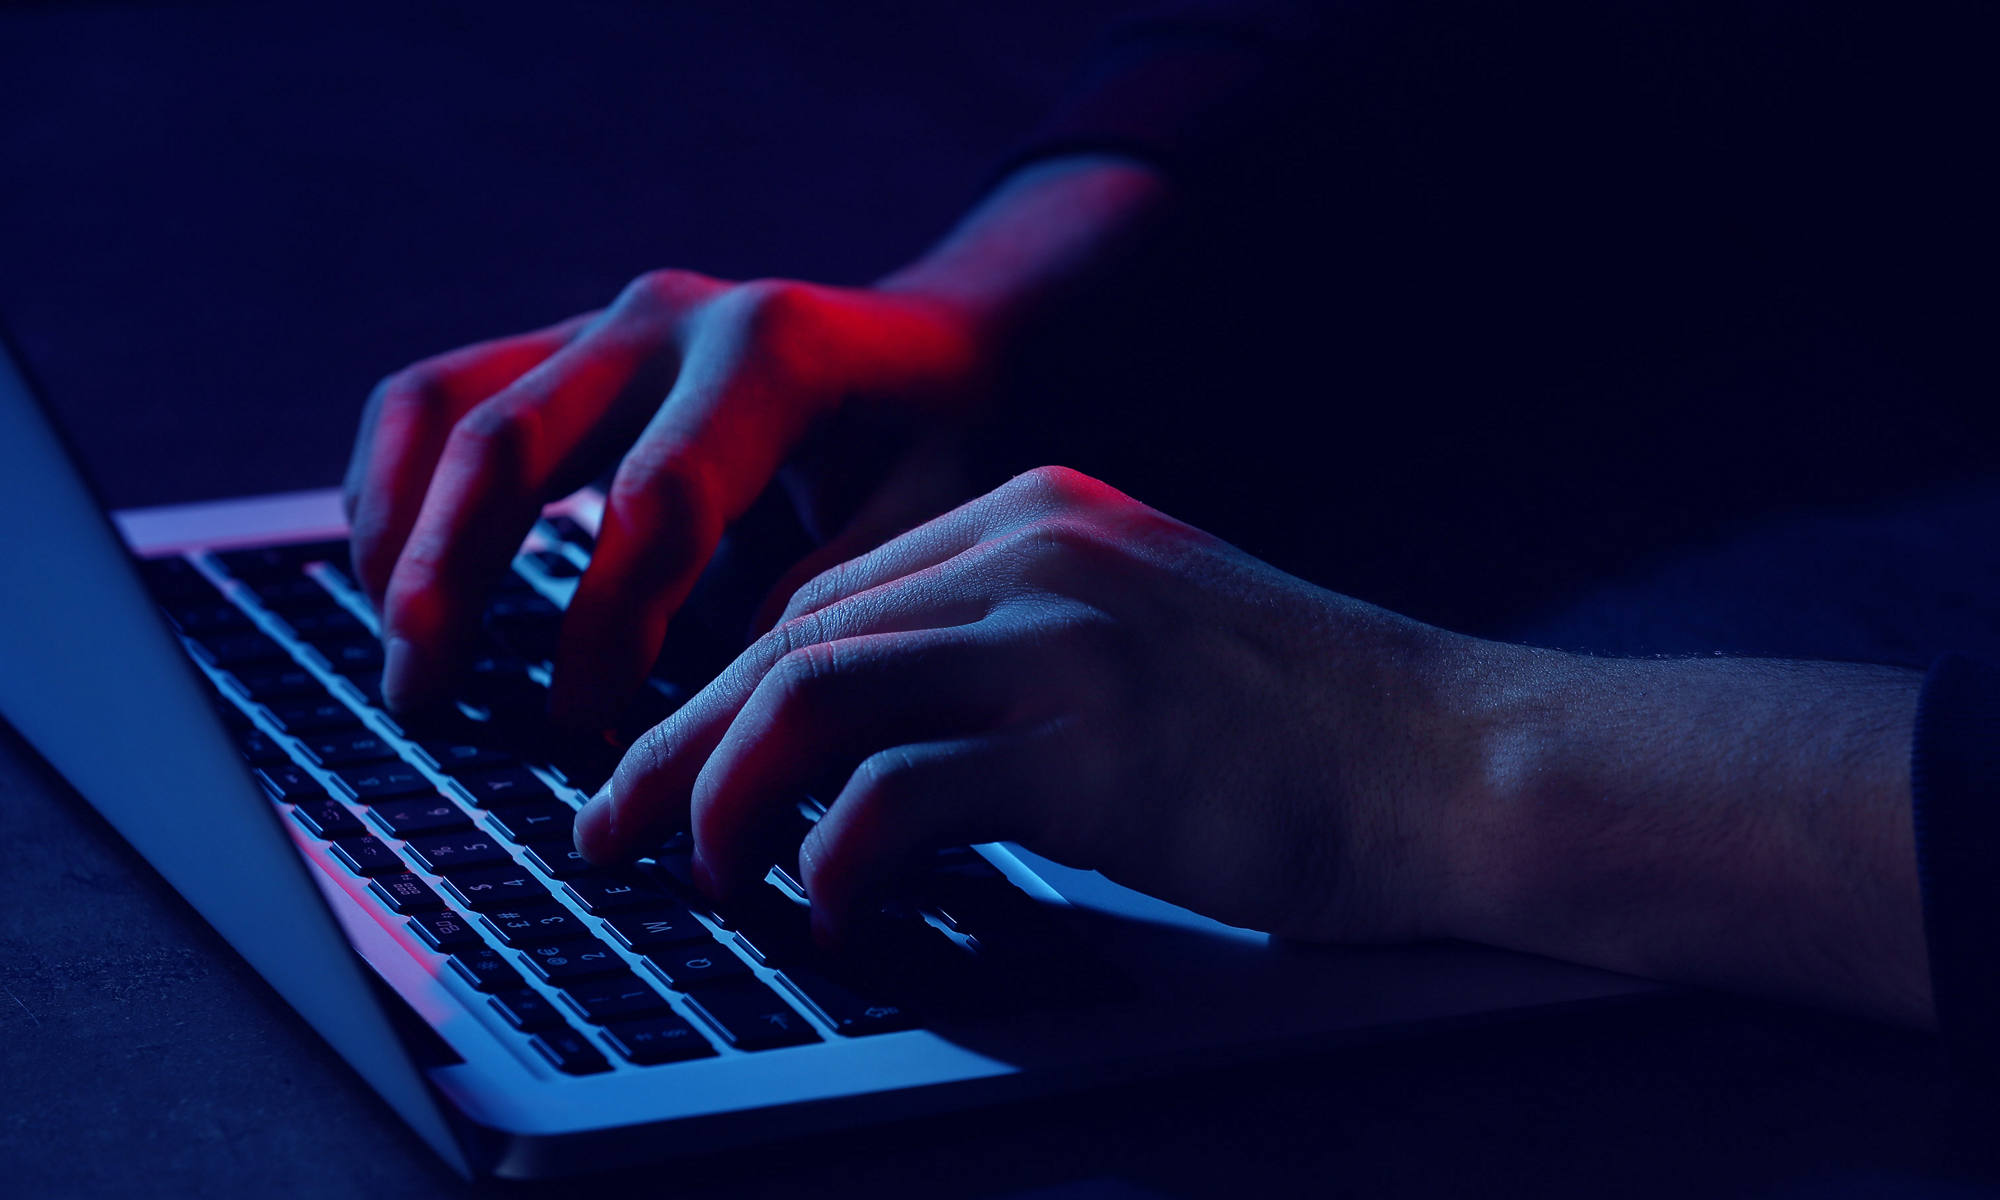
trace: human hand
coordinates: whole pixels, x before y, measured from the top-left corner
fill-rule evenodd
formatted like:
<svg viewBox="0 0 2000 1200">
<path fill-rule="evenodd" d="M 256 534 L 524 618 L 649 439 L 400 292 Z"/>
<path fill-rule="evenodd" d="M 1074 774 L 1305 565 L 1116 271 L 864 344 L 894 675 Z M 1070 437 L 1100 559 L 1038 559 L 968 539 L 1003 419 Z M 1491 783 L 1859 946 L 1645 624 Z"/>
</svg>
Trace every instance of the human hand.
<svg viewBox="0 0 2000 1200">
<path fill-rule="evenodd" d="M 578 846 L 596 862 L 637 855 L 685 817 L 693 823 L 697 873 L 723 898 L 755 883 L 785 847 L 768 844 L 772 819 L 828 775 L 847 780 L 797 855 L 821 936 L 837 940 L 843 921 L 924 849 L 1007 839 L 1229 922 L 1305 938 L 1390 939 L 1434 933 L 1431 879 L 1444 806 L 1469 773 L 1472 751 L 1435 697 L 1459 638 L 1306 584 L 1076 472 L 1044 467 L 807 582 L 791 599 L 781 622 L 694 699 L 640 739 L 578 821 Z"/>
<path fill-rule="evenodd" d="M 492 582 L 505 568 L 545 502 L 576 489 L 616 462 L 596 551 L 564 618 L 551 693 L 551 714 L 573 725 L 602 727 L 651 666 L 669 623 L 725 532 L 786 465 L 808 524 L 832 538 L 813 564 L 849 557 L 962 497 L 949 470 L 951 431 L 970 416 L 986 387 L 989 344 L 972 308 L 918 292 L 835 288 L 778 279 L 733 283 L 682 271 L 655 271 L 637 278 L 610 307 L 534 333 L 467 347 L 390 375 L 370 398 L 344 489 L 358 573 L 384 624 L 386 699 L 397 710 L 421 707 L 444 696 Z M 863 427 L 869 444 L 896 448 L 862 463 L 837 445 L 847 426 Z M 812 458 L 842 471 L 812 471 Z"/>
</svg>

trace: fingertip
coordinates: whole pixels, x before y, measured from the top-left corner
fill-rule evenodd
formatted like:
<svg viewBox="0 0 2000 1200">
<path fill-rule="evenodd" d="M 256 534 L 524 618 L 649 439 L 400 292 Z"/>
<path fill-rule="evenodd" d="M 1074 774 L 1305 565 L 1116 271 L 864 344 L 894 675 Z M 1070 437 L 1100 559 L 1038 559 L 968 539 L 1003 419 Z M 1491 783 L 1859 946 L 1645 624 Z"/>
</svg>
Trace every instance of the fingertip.
<svg viewBox="0 0 2000 1200">
<path fill-rule="evenodd" d="M 618 839 L 615 807 L 608 789 L 598 793 L 578 814 L 574 828 L 575 848 L 589 861 L 600 864 L 609 863 L 616 860 Z"/>
<path fill-rule="evenodd" d="M 385 650 L 382 684 L 383 699 L 392 712 L 406 714 L 427 708 L 442 698 L 443 681 L 440 666 L 433 655 L 421 646 L 406 637 L 395 635 L 389 638 Z"/>
</svg>

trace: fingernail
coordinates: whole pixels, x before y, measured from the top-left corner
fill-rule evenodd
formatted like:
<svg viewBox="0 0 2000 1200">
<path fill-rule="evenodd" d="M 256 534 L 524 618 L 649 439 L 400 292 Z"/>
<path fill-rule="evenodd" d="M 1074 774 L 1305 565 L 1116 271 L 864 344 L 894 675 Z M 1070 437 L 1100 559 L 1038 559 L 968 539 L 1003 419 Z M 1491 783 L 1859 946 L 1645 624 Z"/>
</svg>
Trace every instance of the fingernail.
<svg viewBox="0 0 2000 1200">
<path fill-rule="evenodd" d="M 607 788 L 594 796 L 578 814 L 575 824 L 574 840 L 577 850 L 592 862 L 606 862 L 615 858 L 617 837 L 614 806 Z"/>
<path fill-rule="evenodd" d="M 422 704 L 427 681 L 422 677 L 428 664 L 421 649 L 404 637 L 392 636 L 386 645 L 382 682 L 383 697 L 390 709 L 397 711 L 410 711 Z"/>
</svg>

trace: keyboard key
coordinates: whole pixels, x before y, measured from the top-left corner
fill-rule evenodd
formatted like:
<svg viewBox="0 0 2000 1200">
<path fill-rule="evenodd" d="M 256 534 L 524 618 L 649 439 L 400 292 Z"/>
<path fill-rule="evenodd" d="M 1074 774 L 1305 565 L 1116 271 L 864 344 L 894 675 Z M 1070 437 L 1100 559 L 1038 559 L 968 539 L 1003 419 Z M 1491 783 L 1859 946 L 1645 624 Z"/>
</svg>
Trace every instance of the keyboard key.
<svg viewBox="0 0 2000 1200">
<path fill-rule="evenodd" d="M 523 987 L 502 992 L 492 996 L 488 1002 L 513 1028 L 527 1032 L 533 1032 L 566 1025 L 556 1007 L 539 993 L 529 988 Z"/>
<path fill-rule="evenodd" d="M 609 1069 L 609 1063 L 587 1038 L 573 1030 L 566 1027 L 539 1034 L 530 1039 L 530 1044 L 564 1074 L 581 1075 L 600 1073 Z"/>
<path fill-rule="evenodd" d="M 595 538 L 593 534 L 574 518 L 567 515 L 558 515 L 542 519 L 550 534 L 558 540 L 578 547 L 588 554 L 594 550 Z"/>
<path fill-rule="evenodd" d="M 653 908 L 669 901 L 667 894 L 639 877 L 624 873 L 594 873 L 570 878 L 563 887 L 588 913 L 599 916 L 609 912 L 640 908 Z"/>
<path fill-rule="evenodd" d="M 549 896 L 547 884 L 516 864 L 510 862 L 487 867 L 455 867 L 448 871 L 443 886 L 444 891 L 462 904 L 477 911 L 514 907 L 535 900 L 546 900 Z"/>
<path fill-rule="evenodd" d="M 366 626 L 346 609 L 335 606 L 327 606 L 283 613 L 283 620 L 300 639 L 317 648 L 323 645 L 346 644 L 373 636 Z M 322 601 L 326 598 L 321 592 Z"/>
<path fill-rule="evenodd" d="M 147 590 L 157 603 L 164 605 L 205 602 L 220 599 L 219 592 L 188 559 L 175 556 L 143 560 L 138 565 Z"/>
<path fill-rule="evenodd" d="M 550 900 L 487 911 L 482 915 L 486 924 L 503 943 L 512 948 L 573 942 L 592 938 L 591 932 L 583 921 L 568 909 Z"/>
<path fill-rule="evenodd" d="M 315 836 L 324 839 L 344 838 L 368 835 L 363 823 L 338 801 L 324 797 L 317 800 L 304 801 L 293 810 L 293 815 L 300 825 Z"/>
<path fill-rule="evenodd" d="M 230 672 L 238 685 L 252 700 L 269 705 L 284 701 L 319 701 L 327 696 L 326 690 L 316 677 L 304 668 L 296 665 L 272 665 L 259 667 L 247 667 Z"/>
<path fill-rule="evenodd" d="M 409 838 L 417 835 L 469 828 L 470 822 L 465 813 L 454 804 L 434 795 L 429 797 L 392 800 L 370 808 L 370 817 L 391 835 L 400 838 Z"/>
<path fill-rule="evenodd" d="M 521 948 L 530 966 L 544 981 L 560 984 L 566 981 L 626 969 L 625 961 L 605 944 L 593 940 L 531 945 Z"/>
<path fill-rule="evenodd" d="M 567 983 L 563 988 L 564 997 L 589 1022 L 601 1025 L 611 1021 L 650 1016 L 671 1010 L 661 994 L 629 971 Z"/>
<path fill-rule="evenodd" d="M 903 1005 L 863 995 L 814 969 L 802 966 L 787 966 L 780 977 L 823 1020 L 844 1036 L 859 1036 L 910 1029 L 918 1026 L 917 1016 Z"/>
<path fill-rule="evenodd" d="M 749 953 L 759 964 L 768 966 L 801 961 L 816 953 L 810 934 L 810 915 L 807 907 L 789 900 L 775 890 L 766 889 L 765 893 L 731 905 L 731 914 L 737 931 L 733 940 Z"/>
<path fill-rule="evenodd" d="M 331 848 L 336 858 L 358 875 L 373 876 L 407 871 L 407 866 L 391 847 L 373 836 L 363 835 L 358 837 L 344 838 L 334 842 Z"/>
<path fill-rule="evenodd" d="M 515 756 L 488 743 L 465 738 L 461 736 L 419 738 L 418 746 L 439 770 L 458 778 L 490 768 L 518 768 Z"/>
<path fill-rule="evenodd" d="M 214 553 L 212 557 L 221 568 L 231 575 L 248 583 L 255 583 L 298 574 L 307 562 L 316 560 L 316 556 L 325 553 L 326 541 L 314 541 L 252 548 Z"/>
<path fill-rule="evenodd" d="M 606 1025 L 604 1031 L 618 1053 L 637 1065 L 652 1065 L 713 1056 L 715 1052 L 704 1037 L 689 1023 L 677 1016 L 668 1014 L 637 1020 L 612 1022 Z"/>
<path fill-rule="evenodd" d="M 455 948 L 483 943 L 479 933 L 467 923 L 463 917 L 447 910 L 418 913 L 410 918 L 408 924 L 416 932 L 434 949 L 449 953 Z"/>
<path fill-rule="evenodd" d="M 699 1016 L 715 1027 L 728 1043 L 739 1050 L 759 1050 L 819 1041 L 819 1036 L 805 1019 L 766 986 L 757 981 L 741 981 L 724 986 L 704 989 L 689 995 L 690 1003 Z"/>
<path fill-rule="evenodd" d="M 328 794 L 319 782 L 302 768 L 289 762 L 262 767 L 257 773 L 261 783 L 274 800 L 290 804 L 297 804 L 326 798 Z"/>
<path fill-rule="evenodd" d="M 525 981 L 502 952 L 489 946 L 480 945 L 467 947 L 453 953 L 448 961 L 451 968 L 477 990 L 489 993 L 525 990 Z"/>
<path fill-rule="evenodd" d="M 362 728 L 362 721 L 345 705 L 332 697 L 325 700 L 280 700 L 264 706 L 281 729 L 295 737 Z"/>
<path fill-rule="evenodd" d="M 312 579 L 302 573 L 289 576 L 275 576 L 249 585 L 261 606 L 285 617 L 296 631 L 299 627 L 289 619 L 292 613 L 324 610 L 334 605 L 331 596 Z"/>
<path fill-rule="evenodd" d="M 554 579 L 572 579 L 581 575 L 583 569 L 561 551 L 552 549 L 533 552 L 526 556 L 540 571 Z"/>
<path fill-rule="evenodd" d="M 431 888 L 417 875 L 405 871 L 397 874 L 385 874 L 372 880 L 368 889 L 394 912 L 404 915 L 441 908 L 444 904 Z"/>
<path fill-rule="evenodd" d="M 349 768 L 335 772 L 337 783 L 353 798 L 365 804 L 420 794 L 434 796 L 437 785 L 415 768 L 400 762 L 386 762 L 369 766 Z"/>
<path fill-rule="evenodd" d="M 606 914 L 606 926 L 618 940 L 631 949 L 646 952 L 655 947 L 675 946 L 691 942 L 707 942 L 710 937 L 709 930 L 684 909 L 675 906 L 622 911 Z"/>
<path fill-rule="evenodd" d="M 198 638 L 208 635 L 254 633 L 256 628 L 246 613 L 218 597 L 211 601 L 168 607 L 163 610 L 179 632 L 185 635 Z"/>
<path fill-rule="evenodd" d="M 399 757 L 385 741 L 364 730 L 345 734 L 317 735 L 301 739 L 307 751 L 320 766 L 335 768 L 393 761 Z"/>
<path fill-rule="evenodd" d="M 407 848 L 425 870 L 435 874 L 442 874 L 458 866 L 484 865 L 512 861 L 509 853 L 500 842 L 486 834 L 474 831 L 411 836 L 407 838 Z"/>
<path fill-rule="evenodd" d="M 265 767 L 291 764 L 291 758 L 280 744 L 261 731 L 252 728 L 238 733 L 236 739 L 239 750 L 247 762 L 254 766 Z"/>
<path fill-rule="evenodd" d="M 345 641 L 316 644 L 314 648 L 334 672 L 348 678 L 379 678 L 383 663 L 383 654 L 380 644 L 372 637 L 362 637 Z"/>
<path fill-rule="evenodd" d="M 485 626 L 502 645 L 528 662 L 547 662 L 553 657 L 559 637 L 560 619 L 558 614 L 543 615 L 522 613 L 495 617 L 489 612 Z"/>
<path fill-rule="evenodd" d="M 657 947 L 647 951 L 647 959 L 671 987 L 683 992 L 715 983 L 752 975 L 749 967 L 731 951 L 711 941 L 706 945 L 691 943 L 675 946 Z"/>
<path fill-rule="evenodd" d="M 540 802 L 553 796 L 549 786 L 522 766 L 511 766 L 484 770 L 460 772 L 449 766 L 440 767 L 455 777 L 480 808 L 498 808 L 514 805 Z"/>
<path fill-rule="evenodd" d="M 569 785 L 587 793 L 594 793 L 609 780 L 623 756 L 623 749 L 600 736 L 570 735 L 556 738 L 545 748 L 549 763 Z"/>
<path fill-rule="evenodd" d="M 558 880 L 570 879 L 582 876 L 596 870 L 575 848 L 573 842 L 566 836 L 562 839 L 531 844 L 527 850 L 527 857 L 531 865 Z"/>
<path fill-rule="evenodd" d="M 545 800 L 511 805 L 493 812 L 490 820 L 502 836 L 515 843 L 547 842 L 572 835 L 576 812 L 567 805 L 550 798 Z"/>
<path fill-rule="evenodd" d="M 279 644 L 261 632 L 228 632 L 224 631 L 196 638 L 192 642 L 196 655 L 210 666 L 225 670 L 232 670 L 240 666 L 282 663 L 291 661 L 289 656 Z"/>
</svg>

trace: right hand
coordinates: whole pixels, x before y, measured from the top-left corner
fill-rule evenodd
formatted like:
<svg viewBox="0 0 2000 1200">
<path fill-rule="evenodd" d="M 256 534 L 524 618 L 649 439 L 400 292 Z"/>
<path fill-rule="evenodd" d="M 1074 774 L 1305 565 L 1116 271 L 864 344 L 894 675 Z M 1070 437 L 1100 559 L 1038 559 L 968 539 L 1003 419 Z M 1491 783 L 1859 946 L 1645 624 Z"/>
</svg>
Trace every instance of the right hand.
<svg viewBox="0 0 2000 1200">
<path fill-rule="evenodd" d="M 539 331 L 461 348 L 385 378 L 369 400 L 344 487 L 356 569 L 383 622 L 385 698 L 398 711 L 420 708 L 446 696 L 486 597 L 546 503 L 583 485 L 616 462 L 596 551 L 563 621 L 551 698 L 552 716 L 574 725 L 602 727 L 650 668 L 673 616 L 725 532 L 784 467 L 807 524 L 829 542 L 796 570 L 801 577 L 872 547 L 964 497 L 946 448 L 983 399 L 991 366 L 986 330 L 968 308 L 924 295 L 770 280 L 735 283 L 665 269 L 640 276 L 609 307 Z M 863 462 L 837 451 L 845 428 L 851 444 L 898 445 L 901 458 Z M 815 472 L 807 457 L 834 468 Z"/>
</svg>

